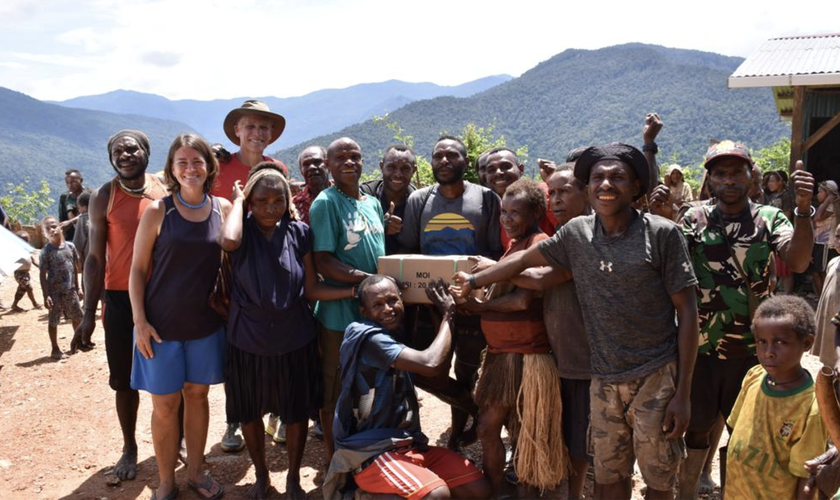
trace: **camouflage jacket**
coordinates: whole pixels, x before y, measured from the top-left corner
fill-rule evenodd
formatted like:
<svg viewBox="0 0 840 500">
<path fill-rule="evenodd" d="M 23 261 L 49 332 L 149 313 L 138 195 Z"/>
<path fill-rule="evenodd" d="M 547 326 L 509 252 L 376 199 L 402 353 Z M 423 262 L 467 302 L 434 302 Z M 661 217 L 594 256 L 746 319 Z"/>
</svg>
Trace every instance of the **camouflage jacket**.
<svg viewBox="0 0 840 500">
<path fill-rule="evenodd" d="M 699 354 L 716 354 L 722 359 L 744 357 L 755 353 L 755 342 L 752 332 L 746 285 L 737 268 L 721 228 L 722 223 L 751 287 L 759 303 L 771 296 L 771 253 L 785 253 L 792 236 L 793 226 L 780 209 L 769 206 L 750 203 L 749 209 L 734 217 L 721 214 L 714 204 L 692 207 L 681 220 L 681 226 L 689 247 L 689 251 L 698 281 L 698 310 L 700 327 Z"/>
</svg>

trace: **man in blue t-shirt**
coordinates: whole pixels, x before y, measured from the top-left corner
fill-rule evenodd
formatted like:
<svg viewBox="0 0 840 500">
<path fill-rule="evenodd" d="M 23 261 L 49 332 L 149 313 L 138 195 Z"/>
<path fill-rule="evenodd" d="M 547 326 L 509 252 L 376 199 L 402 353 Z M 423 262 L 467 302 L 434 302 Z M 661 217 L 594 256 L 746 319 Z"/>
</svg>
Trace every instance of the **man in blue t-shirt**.
<svg viewBox="0 0 840 500">
<path fill-rule="evenodd" d="M 360 311 L 365 321 L 351 323 L 347 328 L 340 352 L 342 384 L 333 430 L 337 449 L 331 462 L 324 486 L 324 499 L 346 498 L 352 493 L 344 490 L 348 472 L 353 474 L 355 484 L 363 491 L 374 494 L 391 494 L 413 499 L 430 498 L 488 498 L 491 492 L 489 482 L 469 460 L 450 450 L 428 446 L 428 439 L 421 431 L 417 398 L 411 374 L 430 376 L 448 372 L 455 304 L 443 281 L 429 284 L 427 293 L 442 321 L 432 344 L 423 351 L 413 349 L 400 342 L 404 309 L 396 281 L 388 276 L 376 275 L 364 279 L 359 288 Z"/>
</svg>

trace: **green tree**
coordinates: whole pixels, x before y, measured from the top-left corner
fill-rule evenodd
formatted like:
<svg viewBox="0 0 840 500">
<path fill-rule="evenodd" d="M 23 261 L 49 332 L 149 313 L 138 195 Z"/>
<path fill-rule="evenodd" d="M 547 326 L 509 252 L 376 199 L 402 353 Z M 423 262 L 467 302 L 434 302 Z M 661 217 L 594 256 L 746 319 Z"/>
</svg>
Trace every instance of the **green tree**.
<svg viewBox="0 0 840 500">
<path fill-rule="evenodd" d="M 507 141 L 503 135 L 496 137 L 492 134 L 495 128 L 493 124 L 484 127 L 480 127 L 473 123 L 468 123 L 460 133 L 452 134 L 463 141 L 467 149 L 467 155 L 468 167 L 464 174 L 464 179 L 474 183 L 478 183 L 476 164 L 479 156 L 486 150 L 498 147 L 507 147 Z M 387 115 L 380 117 L 374 117 L 373 122 L 382 124 L 393 132 L 393 139 L 414 149 L 414 137 L 406 132 L 398 123 Z M 424 156 L 416 154 L 417 170 L 414 182 L 417 187 L 429 186 L 435 183 L 430 162 Z M 528 159 L 528 146 L 522 146 L 516 150 L 516 154 L 523 163 Z M 377 170 L 373 173 L 363 175 L 363 180 L 376 179 L 382 174 Z M 445 131 L 439 135 L 447 135 Z"/>
<path fill-rule="evenodd" d="M 507 147 L 507 141 L 503 135 L 494 138 L 493 132 L 495 128 L 494 123 L 485 127 L 480 127 L 473 123 L 468 123 L 464 128 L 461 133 L 456 135 L 464 142 L 467 149 L 468 161 L 469 168 L 464 177 L 471 182 L 478 183 L 477 167 L 476 166 L 478 158 L 483 152 L 493 148 Z M 522 146 L 515 151 L 521 163 L 526 163 L 528 156 L 528 146 Z"/>
<path fill-rule="evenodd" d="M 38 189 L 28 190 L 25 185 L 26 181 L 17 185 L 10 183 L 7 185 L 6 194 L 0 196 L 0 202 L 10 219 L 21 224 L 37 224 L 47 213 L 54 201 L 50 196 L 51 191 L 46 180 L 42 179 Z"/>
<path fill-rule="evenodd" d="M 778 170 L 788 171 L 790 160 L 790 152 L 791 144 L 790 139 L 785 137 L 765 148 L 759 150 L 753 156 L 756 164 L 762 173 Z"/>
</svg>

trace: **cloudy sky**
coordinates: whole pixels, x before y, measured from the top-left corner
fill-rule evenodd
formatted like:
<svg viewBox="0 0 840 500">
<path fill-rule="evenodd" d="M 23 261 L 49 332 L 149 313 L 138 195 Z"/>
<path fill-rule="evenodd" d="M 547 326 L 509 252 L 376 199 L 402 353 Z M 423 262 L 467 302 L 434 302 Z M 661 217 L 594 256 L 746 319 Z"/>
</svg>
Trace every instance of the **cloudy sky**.
<svg viewBox="0 0 840 500">
<path fill-rule="evenodd" d="M 817 0 L 795 3 L 774 0 L 640 1 L 480 0 L 235 0 L 0 0 L 0 85 L 42 99 L 59 100 L 123 89 L 159 94 L 172 99 L 205 99 L 271 95 L 281 97 L 302 95 L 315 90 L 393 79 L 454 85 L 492 74 L 518 75 L 567 48 L 594 49 L 626 42 L 642 42 L 746 57 L 768 38 L 801 34 L 840 32 L 840 0 Z M 808 5 L 810 12 L 798 12 L 796 5 Z"/>
</svg>

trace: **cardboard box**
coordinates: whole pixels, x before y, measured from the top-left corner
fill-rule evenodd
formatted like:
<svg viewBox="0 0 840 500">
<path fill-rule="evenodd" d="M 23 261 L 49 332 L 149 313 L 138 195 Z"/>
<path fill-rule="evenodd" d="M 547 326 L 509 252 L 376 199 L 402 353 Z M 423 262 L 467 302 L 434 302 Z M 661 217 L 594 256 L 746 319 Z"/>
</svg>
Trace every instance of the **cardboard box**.
<svg viewBox="0 0 840 500">
<path fill-rule="evenodd" d="M 378 264 L 378 273 L 390 276 L 405 285 L 402 292 L 403 302 L 411 304 L 430 304 L 431 302 L 426 295 L 425 290 L 430 281 L 435 281 L 441 278 L 448 284 L 453 284 L 452 276 L 459 271 L 469 272 L 472 265 L 468 260 L 468 256 L 434 256 L 405 254 L 379 257 Z"/>
</svg>

